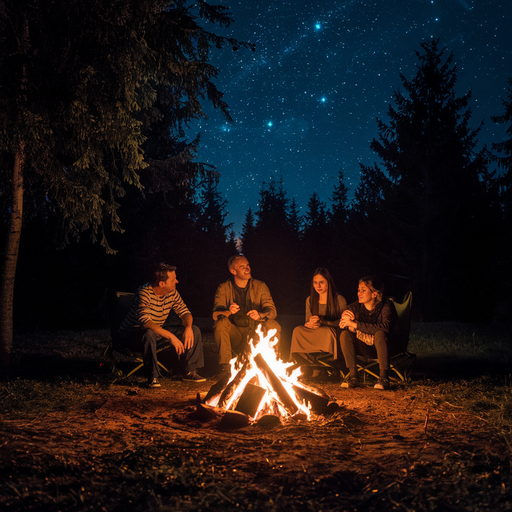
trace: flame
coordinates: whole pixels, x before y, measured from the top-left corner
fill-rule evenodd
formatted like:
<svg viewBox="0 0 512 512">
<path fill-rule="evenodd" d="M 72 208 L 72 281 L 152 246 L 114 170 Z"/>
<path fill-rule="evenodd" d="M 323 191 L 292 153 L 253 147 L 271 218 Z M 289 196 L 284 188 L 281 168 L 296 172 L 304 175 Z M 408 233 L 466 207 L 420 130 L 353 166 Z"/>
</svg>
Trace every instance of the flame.
<svg viewBox="0 0 512 512">
<path fill-rule="evenodd" d="M 265 337 L 259 324 L 256 332 L 260 338 L 256 342 L 253 338 L 249 342 L 249 350 L 246 356 L 246 373 L 237 385 L 228 401 L 223 405 L 227 410 L 234 409 L 247 384 L 251 382 L 264 389 L 265 393 L 253 418 L 255 420 L 266 414 L 273 414 L 283 417 L 291 416 L 289 409 L 283 403 L 281 398 L 265 374 L 259 367 L 255 359 L 259 354 L 278 379 L 295 405 L 297 410 L 296 415 L 301 413 L 310 419 L 311 411 L 311 406 L 299 400 L 293 388 L 294 386 L 307 389 L 298 379 L 301 374 L 300 368 L 295 369 L 289 374 L 287 370 L 294 363 L 286 363 L 279 359 L 275 349 L 279 339 L 275 338 L 276 330 L 271 328 Z M 231 373 L 227 386 L 231 383 L 241 368 L 241 362 L 235 357 L 230 361 Z M 217 406 L 222 392 L 209 399 L 207 403 L 212 406 Z"/>
</svg>

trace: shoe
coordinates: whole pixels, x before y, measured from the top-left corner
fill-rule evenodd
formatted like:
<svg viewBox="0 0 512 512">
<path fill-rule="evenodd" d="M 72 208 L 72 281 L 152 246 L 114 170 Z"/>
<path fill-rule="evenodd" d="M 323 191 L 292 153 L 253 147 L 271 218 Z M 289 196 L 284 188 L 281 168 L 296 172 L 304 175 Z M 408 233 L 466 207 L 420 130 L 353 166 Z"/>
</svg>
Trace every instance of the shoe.
<svg viewBox="0 0 512 512">
<path fill-rule="evenodd" d="M 376 389 L 385 390 L 389 389 L 390 385 L 389 379 L 385 378 L 379 378 L 377 382 L 374 387 Z"/>
<path fill-rule="evenodd" d="M 153 388 L 157 388 L 161 387 L 161 385 L 158 381 L 157 378 L 153 378 L 153 379 L 148 381 L 148 387 Z"/>
<path fill-rule="evenodd" d="M 344 388 L 355 388 L 359 387 L 359 381 L 357 378 L 353 377 L 352 377 L 342 382 L 341 387 Z"/>
<path fill-rule="evenodd" d="M 188 382 L 195 382 L 197 383 L 206 381 L 206 379 L 195 372 L 196 371 L 192 371 L 190 372 L 189 372 L 183 376 L 182 380 Z"/>
</svg>

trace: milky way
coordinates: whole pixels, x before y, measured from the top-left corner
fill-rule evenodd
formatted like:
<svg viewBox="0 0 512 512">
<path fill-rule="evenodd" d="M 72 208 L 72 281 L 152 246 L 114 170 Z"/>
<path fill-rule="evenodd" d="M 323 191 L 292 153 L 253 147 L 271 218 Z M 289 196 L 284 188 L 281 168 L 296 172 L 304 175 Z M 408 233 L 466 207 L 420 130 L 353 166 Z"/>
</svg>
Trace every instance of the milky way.
<svg viewBox="0 0 512 512">
<path fill-rule="evenodd" d="M 235 21 L 223 34 L 256 44 L 256 50 L 224 51 L 214 56 L 213 62 L 220 70 L 217 86 L 224 92 L 234 123 L 226 123 L 219 112 L 207 109 L 209 119 L 192 126 L 192 134 L 201 133 L 202 140 L 198 160 L 215 165 L 221 176 L 219 191 L 228 202 L 228 222 L 233 222 L 235 231 L 239 234 L 248 208 L 257 209 L 262 183 L 282 179 L 289 200 L 294 198 L 304 213 L 312 193 L 316 191 L 327 206 L 340 170 L 345 173 L 345 182 L 352 194 L 359 180 L 359 164 L 379 163 L 377 156 L 369 148 L 371 140 L 378 135 L 376 118 L 387 120 L 387 108 L 393 101 L 393 91 L 401 88 L 400 73 L 409 78 L 415 76 L 421 42 L 438 38 L 447 55 L 452 51 L 458 71 L 457 93 L 461 95 L 471 90 L 472 128 L 484 123 L 479 139 L 480 146 L 504 139 L 506 126 L 494 125 L 489 116 L 503 114 L 502 98 L 506 98 L 507 80 L 512 74 L 512 49 L 509 26 L 512 20 L 512 4 L 509 0 L 495 1 L 449 0 L 334 1 L 300 2 L 247 1 L 221 2 L 228 7 Z"/>
</svg>

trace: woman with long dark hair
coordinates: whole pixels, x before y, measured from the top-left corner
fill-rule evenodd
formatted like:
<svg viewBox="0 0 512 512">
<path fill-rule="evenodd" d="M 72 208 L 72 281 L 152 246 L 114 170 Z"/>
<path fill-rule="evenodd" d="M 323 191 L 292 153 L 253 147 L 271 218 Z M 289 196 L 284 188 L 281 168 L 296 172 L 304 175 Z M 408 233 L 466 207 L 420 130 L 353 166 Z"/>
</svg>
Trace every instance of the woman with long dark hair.
<svg viewBox="0 0 512 512">
<path fill-rule="evenodd" d="M 334 359 L 338 358 L 337 339 L 339 330 L 338 325 L 340 317 L 346 306 L 346 299 L 337 292 L 333 279 L 326 268 L 317 268 L 312 276 L 310 294 L 306 300 L 305 316 L 306 320 L 304 326 L 299 326 L 294 329 L 291 342 L 290 357 L 294 359 L 294 354 L 317 352 L 327 352 L 332 354 Z"/>
<path fill-rule="evenodd" d="M 359 384 L 357 370 L 356 355 L 374 359 L 378 359 L 380 375 L 378 381 L 374 387 L 378 389 L 389 389 L 389 348 L 393 340 L 391 334 L 396 322 L 397 316 L 396 310 L 391 301 L 383 297 L 384 288 L 382 282 L 374 276 L 367 276 L 359 279 L 358 294 L 358 301 L 349 305 L 342 315 L 339 325 L 342 330 L 340 336 L 340 344 L 349 373 L 348 380 L 342 383 L 342 387 L 356 388 Z"/>
</svg>

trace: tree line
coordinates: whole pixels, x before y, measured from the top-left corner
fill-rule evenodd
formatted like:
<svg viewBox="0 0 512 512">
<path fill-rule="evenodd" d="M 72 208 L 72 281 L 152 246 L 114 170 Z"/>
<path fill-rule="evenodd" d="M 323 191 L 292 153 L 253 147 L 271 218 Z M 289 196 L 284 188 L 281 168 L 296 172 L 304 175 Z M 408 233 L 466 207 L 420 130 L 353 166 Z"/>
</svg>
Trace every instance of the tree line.
<svg viewBox="0 0 512 512">
<path fill-rule="evenodd" d="M 258 206 L 247 211 L 240 240 L 236 240 L 227 219 L 227 203 L 222 199 L 215 170 L 194 159 L 200 140 L 186 141 L 183 128 L 202 116 L 204 100 L 223 111 L 229 120 L 228 108 L 212 81 L 218 71 L 207 62 L 213 48 L 254 49 L 250 44 L 219 37 L 199 26 L 199 19 L 225 26 L 232 21 L 225 8 L 198 1 L 196 12 L 184 2 L 126 1 L 109 7 L 99 0 L 95 9 L 75 10 L 74 2 L 36 0 L 29 5 L 10 1 L 0 13 L 1 119 L 0 154 L 3 222 L 2 343 L 3 353 L 11 351 L 5 329 L 12 314 L 17 328 L 81 328 L 99 323 L 101 297 L 106 286 L 131 291 L 145 281 L 152 266 L 162 259 L 178 266 L 179 289 L 196 316 L 209 316 L 215 287 L 228 276 L 227 258 L 239 250 L 250 259 L 254 276 L 269 283 L 280 313 L 302 313 L 313 270 L 320 265 L 329 268 L 342 294 L 354 301 L 358 278 L 369 273 L 380 275 L 397 299 L 409 289 L 413 290 L 418 319 L 484 321 L 491 319 L 496 299 L 510 284 L 509 255 L 503 248 L 510 241 L 511 138 L 477 150 L 479 129 L 471 128 L 470 92 L 460 97 L 455 94 L 457 68 L 436 40 L 419 45 L 417 75 L 410 79 L 400 75 L 402 89 L 398 89 L 385 119 L 377 119 L 379 137 L 370 143 L 381 163 L 362 167 L 353 200 L 349 201 L 342 170 L 327 204 L 314 192 L 302 217 L 296 201 L 288 199 L 283 181 L 263 183 Z M 503 101 L 504 113 L 492 120 L 511 125 L 512 93 Z M 81 235 L 88 234 L 100 244 L 93 244 Z M 491 168 L 497 165 L 504 169 L 499 176 Z"/>
</svg>

